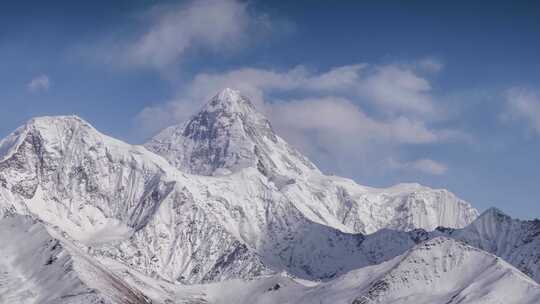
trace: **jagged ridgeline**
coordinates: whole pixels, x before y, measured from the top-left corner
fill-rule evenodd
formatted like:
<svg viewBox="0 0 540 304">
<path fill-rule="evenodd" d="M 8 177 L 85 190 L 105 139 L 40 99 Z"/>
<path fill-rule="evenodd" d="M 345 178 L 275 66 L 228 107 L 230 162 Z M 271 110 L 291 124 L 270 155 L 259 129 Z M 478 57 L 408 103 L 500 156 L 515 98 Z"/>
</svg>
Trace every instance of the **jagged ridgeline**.
<svg viewBox="0 0 540 304">
<path fill-rule="evenodd" d="M 104 135 L 76 116 L 41 117 L 33 119 L 0 142 L 0 221 L 21 232 L 6 242 L 20 242 L 31 229 L 41 229 L 34 242 L 40 248 L 50 240 L 62 245 L 63 259 L 54 258 L 33 273 L 24 269 L 33 262 L 31 254 L 15 258 L 13 247 L 0 246 L 0 254 L 7 257 L 3 263 L 9 274 L 0 279 L 16 285 L 15 272 L 29 286 L 0 297 L 0 302 L 49 303 L 148 303 L 258 303 L 313 303 L 304 299 L 334 299 L 331 303 L 383 303 L 408 296 L 412 300 L 399 303 L 427 303 L 432 284 L 440 287 L 431 300 L 443 303 L 487 303 L 501 296 L 498 286 L 509 284 L 524 295 L 500 303 L 530 303 L 539 297 L 540 261 L 539 221 L 518 221 L 491 209 L 479 217 L 476 209 L 447 190 L 430 188 L 416 184 L 401 184 L 385 189 L 362 186 L 349 179 L 323 174 L 313 163 L 274 132 L 269 121 L 238 91 L 226 89 L 216 95 L 188 121 L 165 129 L 143 146 L 134 146 Z M 46 278 L 58 277 L 58 269 L 64 269 L 66 276 L 77 278 L 78 290 L 90 296 L 76 298 L 60 287 L 57 293 L 47 292 Z M 471 276 L 458 274 L 469 268 L 481 277 L 478 287 L 465 288 Z M 410 257 L 429 246 L 443 249 L 419 255 L 417 269 Z M 450 249 L 463 259 L 436 264 Z M 419 271 L 425 279 L 409 276 Z"/>
</svg>

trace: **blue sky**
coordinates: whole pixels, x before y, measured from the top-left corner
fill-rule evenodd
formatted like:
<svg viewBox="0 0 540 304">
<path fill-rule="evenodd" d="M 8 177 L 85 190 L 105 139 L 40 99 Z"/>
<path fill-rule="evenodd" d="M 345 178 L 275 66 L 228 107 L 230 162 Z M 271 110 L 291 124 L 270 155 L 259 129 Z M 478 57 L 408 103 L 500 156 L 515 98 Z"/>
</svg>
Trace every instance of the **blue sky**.
<svg viewBox="0 0 540 304">
<path fill-rule="evenodd" d="M 540 6 L 536 1 L 476 2 L 392 1 L 192 1 L 120 1 L 22 1 L 3 4 L 0 10 L 0 136 L 4 136 L 31 117 L 41 115 L 78 114 L 104 133 L 139 144 L 163 126 L 184 120 L 221 87 L 235 87 L 253 99 L 259 109 L 267 115 L 280 135 L 307 154 L 325 171 L 353 178 L 364 185 L 385 186 L 400 182 L 416 182 L 449 189 L 481 210 L 495 206 L 514 216 L 524 218 L 540 217 L 540 41 Z"/>
</svg>

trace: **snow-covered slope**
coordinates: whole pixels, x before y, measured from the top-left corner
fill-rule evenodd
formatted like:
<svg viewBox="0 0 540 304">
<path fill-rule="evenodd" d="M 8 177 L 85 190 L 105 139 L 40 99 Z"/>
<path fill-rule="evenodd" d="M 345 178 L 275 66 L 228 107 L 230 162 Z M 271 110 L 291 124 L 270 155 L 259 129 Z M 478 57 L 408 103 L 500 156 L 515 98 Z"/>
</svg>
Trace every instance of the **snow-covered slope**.
<svg viewBox="0 0 540 304">
<path fill-rule="evenodd" d="M 407 232 L 385 230 L 366 237 L 361 234 L 350 234 L 310 221 L 287 200 L 272 188 L 266 188 L 259 174 L 253 170 L 245 170 L 237 174 L 249 175 L 241 178 L 217 180 L 206 184 L 204 196 L 187 197 L 185 193 L 164 203 L 144 229 L 136 232 L 128 240 L 92 246 L 93 255 L 109 257 L 134 266 L 146 273 L 155 272 L 169 280 L 187 283 L 206 282 L 234 278 L 251 278 L 270 273 L 284 271 L 305 279 L 328 279 L 357 268 L 387 260 L 403 252 L 415 244 L 419 240 L 417 231 Z"/>
<path fill-rule="evenodd" d="M 417 304 L 440 303 L 452 304 L 456 303 L 498 303 L 503 304 L 516 303 L 538 303 L 540 299 L 540 286 L 513 267 L 499 258 L 475 248 L 448 238 L 435 238 L 418 245 L 402 255 L 382 264 L 357 270 L 329 283 L 317 287 L 294 303 L 317 303 L 324 299 L 322 303 L 352 303 L 357 304 L 380 303 L 413 303 Z"/>
<path fill-rule="evenodd" d="M 462 229 L 441 229 L 439 230 L 451 237 L 465 242 L 473 246 L 484 250 L 500 257 L 507 261 L 538 282 L 540 282 L 540 219 L 525 221 L 514 219 L 495 208 L 491 208 L 486 211 L 476 220 L 473 223 Z"/>
<path fill-rule="evenodd" d="M 66 249 L 64 243 L 50 235 L 42 224 L 36 222 L 28 217 L 16 215 L 10 215 L 0 220 L 0 294 L 0 303 L 71 304 L 103 304 L 112 303 L 135 304 L 151 303 L 144 295 L 128 286 L 93 260 Z"/>
<path fill-rule="evenodd" d="M 44 228 L 38 224 L 33 223 L 30 219 L 21 217 L 8 217 L 0 220 L 0 263 L 0 303 L 97 303 L 101 299 L 100 295 L 85 285 L 73 269 L 73 260 L 58 241 L 50 237 Z"/>
<path fill-rule="evenodd" d="M 295 280 L 282 275 L 278 275 L 247 283 L 235 281 L 193 287 L 188 290 L 179 287 L 176 296 L 187 301 L 203 300 L 209 303 L 285 303 L 362 304 L 381 303 L 422 304 L 440 303 L 451 304 L 476 304 L 480 303 L 499 304 L 532 304 L 540 302 L 540 286 L 535 282 L 504 261 L 495 256 L 465 244 L 448 238 L 438 237 L 415 246 L 401 255 L 384 263 L 352 271 L 332 281 L 319 284 Z"/>
</svg>

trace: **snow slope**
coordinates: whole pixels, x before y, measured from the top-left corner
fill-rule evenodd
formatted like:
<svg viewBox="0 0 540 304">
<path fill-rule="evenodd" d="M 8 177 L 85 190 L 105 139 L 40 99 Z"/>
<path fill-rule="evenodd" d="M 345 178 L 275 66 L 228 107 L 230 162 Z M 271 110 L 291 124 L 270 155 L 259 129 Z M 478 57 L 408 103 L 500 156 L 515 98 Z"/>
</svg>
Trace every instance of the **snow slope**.
<svg viewBox="0 0 540 304">
<path fill-rule="evenodd" d="M 16 215 L 10 215 L 0 219 L 0 272 L 0 303 L 57 304 L 99 304 L 113 303 L 130 304 L 149 303 L 148 299 L 138 291 L 132 289 L 94 261 L 65 248 L 66 243 L 52 237 L 42 224 L 36 222 L 28 217 Z"/>
<path fill-rule="evenodd" d="M 495 208 L 491 208 L 484 212 L 481 216 L 468 226 L 462 229 L 440 229 L 445 235 L 462 241 L 473 246 L 484 250 L 502 258 L 538 282 L 540 282 L 540 219 L 525 221 L 514 219 Z"/>
<path fill-rule="evenodd" d="M 531 304 L 540 302 L 540 286 L 529 278 L 507 263 L 495 256 L 460 242 L 444 237 L 440 237 L 420 243 L 401 255 L 384 263 L 355 270 L 329 282 L 316 284 L 295 280 L 283 275 L 277 275 L 250 282 L 229 281 L 221 283 L 193 286 L 189 290 L 178 287 L 176 296 L 182 300 L 197 303 L 292 303 L 363 304 L 372 303 L 429 304 L 434 303 L 457 304 L 476 304 L 480 303 L 499 304 Z"/>
<path fill-rule="evenodd" d="M 538 303 L 540 299 L 540 286 L 535 282 L 498 257 L 451 239 L 439 237 L 417 245 L 402 255 L 382 264 L 357 270 L 329 283 L 318 286 L 294 303 L 313 303 L 318 301 L 324 303 L 352 303 L 356 304 L 379 303 L 413 303 L 417 304 L 440 303 L 488 303 L 492 304 L 527 303 Z"/>
</svg>

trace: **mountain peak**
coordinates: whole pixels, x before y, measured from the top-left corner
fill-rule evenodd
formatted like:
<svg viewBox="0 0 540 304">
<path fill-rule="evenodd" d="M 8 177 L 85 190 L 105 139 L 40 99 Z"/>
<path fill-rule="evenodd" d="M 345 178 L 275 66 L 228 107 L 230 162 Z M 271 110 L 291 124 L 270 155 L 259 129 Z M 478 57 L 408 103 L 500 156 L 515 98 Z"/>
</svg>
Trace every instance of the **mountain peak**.
<svg viewBox="0 0 540 304">
<path fill-rule="evenodd" d="M 183 135 L 190 137 L 194 136 L 200 138 L 201 132 L 205 132 L 209 130 L 214 133 L 222 131 L 226 131 L 229 136 L 239 135 L 252 140 L 256 137 L 266 137 L 276 142 L 276 137 L 269 122 L 264 115 L 257 111 L 249 98 L 245 97 L 237 90 L 225 88 L 209 100 L 203 108 L 188 121 L 185 124 Z"/>
<path fill-rule="evenodd" d="M 216 93 L 216 97 L 221 100 L 229 99 L 233 99 L 235 100 L 240 98 L 241 96 L 240 91 L 238 90 L 232 89 L 227 87 L 227 88 L 222 89 L 217 95 Z"/>
<path fill-rule="evenodd" d="M 203 175 L 219 175 L 231 173 L 247 167 L 255 168 L 267 176 L 283 175 L 287 172 L 297 175 L 304 171 L 316 169 L 313 164 L 274 133 L 270 123 L 263 114 L 259 113 L 249 99 L 236 90 L 225 88 L 214 96 L 201 110 L 185 123 L 167 128 L 151 139 L 145 146 L 151 151 L 164 157 L 179 169 L 189 173 Z"/>
<path fill-rule="evenodd" d="M 5 138 L 0 141 L 0 160 L 3 160 L 11 156 L 25 140 L 29 134 L 39 134 L 40 137 L 45 138 L 61 138 L 68 133 L 72 134 L 74 130 L 80 129 L 95 130 L 90 124 L 79 117 L 75 115 L 68 115 L 64 116 L 42 116 L 32 118 Z"/>
<path fill-rule="evenodd" d="M 240 113 L 246 115 L 255 116 L 260 119 L 264 119 L 261 114 L 257 112 L 255 108 L 251 102 L 248 98 L 241 95 L 240 91 L 229 88 L 225 88 L 215 95 L 203 108 L 201 112 L 217 112 L 236 113 Z"/>
<path fill-rule="evenodd" d="M 511 217 L 499 209 L 495 207 L 491 207 L 483 212 L 479 217 L 479 219 L 488 219 L 486 218 L 493 219 L 511 219 Z"/>
<path fill-rule="evenodd" d="M 40 123 L 44 123 L 52 121 L 66 121 L 81 122 L 87 124 L 89 124 L 80 117 L 74 114 L 70 115 L 64 115 L 44 116 L 39 116 L 31 118 L 27 123 L 29 124 Z"/>
<path fill-rule="evenodd" d="M 57 132 L 59 127 L 63 129 L 85 128 L 93 130 L 97 132 L 93 126 L 88 122 L 80 117 L 76 115 L 58 115 L 56 116 L 41 116 L 35 117 L 29 120 L 25 125 L 27 127 L 33 127 L 38 129 L 43 132 Z"/>
</svg>

